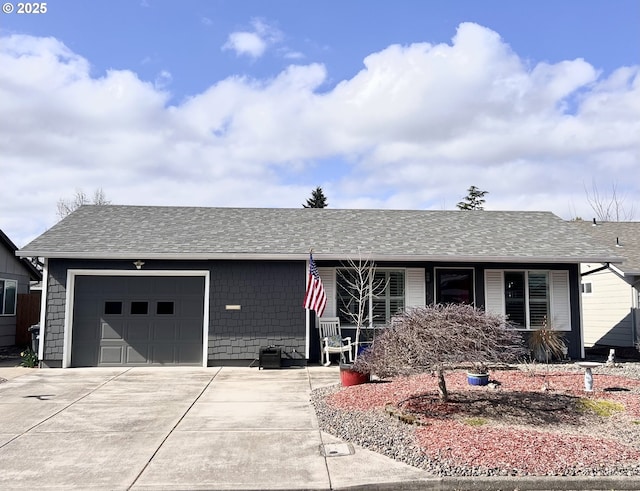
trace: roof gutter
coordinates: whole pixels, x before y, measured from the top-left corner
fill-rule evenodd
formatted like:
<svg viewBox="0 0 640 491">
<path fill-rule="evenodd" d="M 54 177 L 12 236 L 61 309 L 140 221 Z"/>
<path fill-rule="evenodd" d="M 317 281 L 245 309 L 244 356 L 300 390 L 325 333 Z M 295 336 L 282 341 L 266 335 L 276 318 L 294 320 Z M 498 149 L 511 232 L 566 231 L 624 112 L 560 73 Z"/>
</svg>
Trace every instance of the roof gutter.
<svg viewBox="0 0 640 491">
<path fill-rule="evenodd" d="M 400 262 L 452 262 L 463 263 L 479 262 L 502 263 L 551 263 L 556 264 L 599 263 L 622 262 L 621 258 L 601 257 L 568 257 L 558 256 L 554 257 L 504 256 L 448 255 L 410 254 L 367 254 L 353 253 L 339 254 L 314 251 L 314 256 L 317 261 L 330 261 L 357 260 L 363 257 L 373 261 Z M 20 250 L 15 253 L 21 257 L 44 257 L 53 259 L 126 260 L 136 259 L 157 260 L 251 260 L 280 261 L 284 260 L 303 261 L 308 259 L 309 253 L 248 253 L 228 252 L 206 253 L 153 253 L 141 251 L 117 252 L 109 253 L 49 252 L 33 250 Z"/>
</svg>

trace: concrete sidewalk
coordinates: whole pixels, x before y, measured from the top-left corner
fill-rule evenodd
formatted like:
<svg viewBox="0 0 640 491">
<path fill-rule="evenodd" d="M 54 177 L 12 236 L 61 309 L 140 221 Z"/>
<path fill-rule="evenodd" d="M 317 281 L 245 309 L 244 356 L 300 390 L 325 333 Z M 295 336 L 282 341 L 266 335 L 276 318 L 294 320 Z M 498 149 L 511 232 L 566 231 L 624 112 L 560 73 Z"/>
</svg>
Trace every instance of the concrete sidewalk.
<svg viewBox="0 0 640 491">
<path fill-rule="evenodd" d="M 356 446 L 353 454 L 344 451 L 351 447 L 320 430 L 309 397 L 311 388 L 338 383 L 338 368 L 312 367 L 299 369 L 261 370 L 254 368 L 153 368 L 28 369 L 16 367 L 0 367 L 0 378 L 9 379 L 0 385 L 0 489 L 121 489 L 144 490 L 169 489 L 339 489 L 353 486 L 398 487 L 401 482 L 413 487 L 421 481 L 428 488 L 438 480 L 424 472 Z"/>
<path fill-rule="evenodd" d="M 123 490 L 194 490 L 203 489 L 256 490 L 283 489 L 332 490 L 572 490 L 639 489 L 639 478 L 544 478 L 440 478 L 359 447 L 351 446 L 320 430 L 308 396 L 312 388 L 339 383 L 338 367 L 313 367 L 297 369 L 261 370 L 254 368 L 141 368 L 27 369 L 4 363 L 0 370 L 0 414 L 0 490 L 42 489 Z"/>
</svg>

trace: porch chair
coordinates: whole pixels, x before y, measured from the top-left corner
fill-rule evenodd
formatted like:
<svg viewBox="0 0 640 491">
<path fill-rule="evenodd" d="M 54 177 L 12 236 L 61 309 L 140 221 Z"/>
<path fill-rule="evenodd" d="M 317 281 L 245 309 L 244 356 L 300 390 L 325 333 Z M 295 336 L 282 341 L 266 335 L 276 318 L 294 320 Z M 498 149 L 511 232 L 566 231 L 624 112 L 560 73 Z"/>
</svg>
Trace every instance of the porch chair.
<svg viewBox="0 0 640 491">
<path fill-rule="evenodd" d="M 319 330 L 321 345 L 321 361 L 324 366 L 329 366 L 331 363 L 330 358 L 330 354 L 339 353 L 341 362 L 347 362 L 343 353 L 349 353 L 349 362 L 353 363 L 353 345 L 351 341 L 351 337 L 342 337 L 340 325 L 340 321 L 338 317 L 319 318 Z"/>
</svg>

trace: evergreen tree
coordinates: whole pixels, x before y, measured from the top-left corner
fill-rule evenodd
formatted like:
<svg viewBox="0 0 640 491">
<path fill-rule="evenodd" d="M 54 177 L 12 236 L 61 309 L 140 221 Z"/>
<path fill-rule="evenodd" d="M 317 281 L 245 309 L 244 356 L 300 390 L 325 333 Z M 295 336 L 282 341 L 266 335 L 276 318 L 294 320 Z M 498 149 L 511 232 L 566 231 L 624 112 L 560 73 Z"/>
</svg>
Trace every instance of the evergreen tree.
<svg viewBox="0 0 640 491">
<path fill-rule="evenodd" d="M 485 208 L 483 206 L 485 202 L 484 196 L 489 193 L 486 191 L 482 191 L 478 188 L 473 185 L 468 189 L 468 194 L 463 200 L 457 204 L 458 209 L 463 210 L 482 210 Z"/>
<path fill-rule="evenodd" d="M 306 204 L 301 205 L 305 208 L 324 208 L 328 205 L 326 196 L 324 194 L 322 188 L 318 186 L 315 190 L 312 191 L 311 198 L 307 199 Z"/>
</svg>

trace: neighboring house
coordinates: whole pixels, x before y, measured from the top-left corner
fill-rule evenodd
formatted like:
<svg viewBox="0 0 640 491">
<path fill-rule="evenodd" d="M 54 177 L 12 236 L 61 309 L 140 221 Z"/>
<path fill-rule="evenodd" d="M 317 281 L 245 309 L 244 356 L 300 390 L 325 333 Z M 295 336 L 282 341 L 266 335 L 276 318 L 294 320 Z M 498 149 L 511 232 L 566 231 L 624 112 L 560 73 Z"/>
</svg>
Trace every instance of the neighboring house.
<svg viewBox="0 0 640 491">
<path fill-rule="evenodd" d="M 255 364 L 261 347 L 280 346 L 286 363 L 299 364 L 319 360 L 318 335 L 314 314 L 302 308 L 311 248 L 329 299 L 324 316 L 340 315 L 340 288 L 336 270 L 343 267 L 346 259 L 363 257 L 375 261 L 378 273 L 389 281 L 386 290 L 371 301 L 380 324 L 400 309 L 438 302 L 466 302 L 510 316 L 526 334 L 546 321 L 565 333 L 570 357 L 583 357 L 579 295 L 580 281 L 579 264 L 586 262 L 611 262 L 619 260 L 610 248 L 593 243 L 569 223 L 547 212 L 355 210 L 321 209 L 264 209 L 109 206 L 83 206 L 19 251 L 22 257 L 45 257 L 43 292 L 47 300 L 40 331 L 40 358 L 45 366 L 190 365 Z"/>
<path fill-rule="evenodd" d="M 13 346 L 16 342 L 16 334 L 19 305 L 19 296 L 30 292 L 30 280 L 37 281 L 41 280 L 41 274 L 29 260 L 16 257 L 17 246 L 0 230 L 0 346 Z"/>
<path fill-rule="evenodd" d="M 581 231 L 587 233 L 601 244 L 615 247 L 615 253 L 625 260 L 620 264 L 614 264 L 598 262 L 581 264 L 582 286 L 583 326 L 586 347 L 598 346 L 631 347 L 636 345 L 640 340 L 640 222 L 592 222 L 575 222 Z"/>
</svg>

